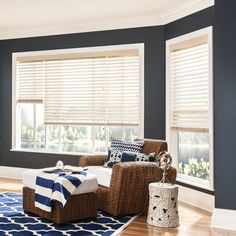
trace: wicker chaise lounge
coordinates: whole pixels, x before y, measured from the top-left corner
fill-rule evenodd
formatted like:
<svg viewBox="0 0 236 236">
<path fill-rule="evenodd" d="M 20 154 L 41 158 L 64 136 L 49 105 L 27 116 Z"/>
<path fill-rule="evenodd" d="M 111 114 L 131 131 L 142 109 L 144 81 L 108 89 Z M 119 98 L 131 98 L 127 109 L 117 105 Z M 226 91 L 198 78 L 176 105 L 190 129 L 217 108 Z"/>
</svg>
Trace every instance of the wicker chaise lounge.
<svg viewBox="0 0 236 236">
<path fill-rule="evenodd" d="M 156 163 L 152 162 L 121 162 L 113 165 L 112 170 L 110 188 L 99 185 L 97 193 L 98 199 L 98 208 L 114 216 L 119 216 L 123 215 L 143 213 L 146 214 L 148 209 L 149 194 L 148 193 L 148 184 L 152 182 L 156 182 L 161 180 L 163 171 L 162 169 L 158 167 Z M 160 140 L 149 139 L 145 139 L 145 143 L 143 147 L 143 152 L 146 153 L 156 152 L 157 153 L 167 150 L 167 145 L 166 141 Z M 79 162 L 80 166 L 102 166 L 107 159 L 107 155 L 90 155 L 88 156 L 82 156 Z M 176 169 L 172 167 L 167 171 L 167 178 L 171 183 L 175 183 L 176 179 Z"/>
</svg>

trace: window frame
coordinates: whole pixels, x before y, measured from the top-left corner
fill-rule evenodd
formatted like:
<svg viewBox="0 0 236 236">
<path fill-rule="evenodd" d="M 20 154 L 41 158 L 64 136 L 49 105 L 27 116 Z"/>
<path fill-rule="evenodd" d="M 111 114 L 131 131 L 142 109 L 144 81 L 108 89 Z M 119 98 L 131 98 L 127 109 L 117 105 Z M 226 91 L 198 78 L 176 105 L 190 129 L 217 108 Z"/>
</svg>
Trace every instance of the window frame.
<svg viewBox="0 0 236 236">
<path fill-rule="evenodd" d="M 12 142 L 11 151 L 29 152 L 38 153 L 44 153 L 70 155 L 76 155 L 85 154 L 87 153 L 71 152 L 63 152 L 47 150 L 45 146 L 45 150 L 29 149 L 24 149 L 17 146 L 17 131 L 17 123 L 19 123 L 19 117 L 17 117 L 17 102 L 16 97 L 17 99 L 16 72 L 16 65 L 18 57 L 41 56 L 45 56 L 45 55 L 49 56 L 61 54 L 61 55 L 65 54 L 76 53 L 93 53 L 106 52 L 118 50 L 138 50 L 139 58 L 139 118 L 139 124 L 138 129 L 139 137 L 144 137 L 144 43 L 135 43 L 133 44 L 125 44 L 104 46 L 100 46 L 77 48 L 62 49 L 50 50 L 30 51 L 24 52 L 20 52 L 12 53 Z"/>
<path fill-rule="evenodd" d="M 178 173 L 177 176 L 177 181 L 181 182 L 201 188 L 209 190 L 214 190 L 214 139 L 213 134 L 214 136 L 213 105 L 213 32 L 213 28 L 214 27 L 210 26 L 205 28 L 170 39 L 166 41 L 166 137 L 171 154 L 173 157 L 173 165 L 178 169 L 178 131 L 171 131 L 171 120 L 170 113 L 171 115 L 170 104 L 171 106 L 170 99 L 171 94 L 170 89 L 171 87 L 170 82 L 171 78 L 170 74 L 171 60 L 170 61 L 171 55 L 171 46 L 188 40 L 192 40 L 199 37 L 204 36 L 208 36 L 209 64 L 209 128 L 208 132 L 209 136 L 209 179 L 208 184 L 200 179 L 195 178 L 190 176 L 184 176 Z"/>
</svg>

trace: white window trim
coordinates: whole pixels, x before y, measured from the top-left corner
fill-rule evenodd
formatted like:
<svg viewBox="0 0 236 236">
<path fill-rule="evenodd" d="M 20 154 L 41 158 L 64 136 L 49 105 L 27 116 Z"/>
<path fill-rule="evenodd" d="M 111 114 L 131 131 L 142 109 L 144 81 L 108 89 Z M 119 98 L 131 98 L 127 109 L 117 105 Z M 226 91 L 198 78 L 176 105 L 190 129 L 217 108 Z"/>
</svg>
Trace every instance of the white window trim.
<svg viewBox="0 0 236 236">
<path fill-rule="evenodd" d="M 16 97 L 16 62 L 18 57 L 53 55 L 73 53 L 97 52 L 104 52 L 114 50 L 130 50 L 134 49 L 138 50 L 139 54 L 139 64 L 140 68 L 139 69 L 140 73 L 139 74 L 140 86 L 139 91 L 140 99 L 139 103 L 140 107 L 140 112 L 139 135 L 141 138 L 144 137 L 144 43 L 137 43 L 133 44 L 129 44 L 113 45 L 105 46 L 85 47 L 81 48 L 63 49 L 50 50 L 32 51 L 12 53 L 12 147 L 9 151 L 26 152 L 41 153 L 58 154 L 79 155 L 83 155 L 86 153 L 60 152 L 56 152 L 48 150 L 42 150 L 44 151 L 33 149 L 23 149 L 16 146 L 17 142 L 16 137 L 17 132 L 16 131 L 17 126 Z"/>
<path fill-rule="evenodd" d="M 209 159 L 210 165 L 209 182 L 209 186 L 205 185 L 202 181 L 198 181 L 194 182 L 190 180 L 191 178 L 186 179 L 182 178 L 177 173 L 177 181 L 178 181 L 213 191 L 214 189 L 214 143 L 213 138 L 214 130 L 213 113 L 214 115 L 213 108 L 213 41 L 212 36 L 213 28 L 214 27 L 210 26 L 175 38 L 166 41 L 166 137 L 170 150 L 176 150 L 177 144 L 178 143 L 172 143 L 171 144 L 170 140 L 175 140 L 177 142 L 177 138 L 172 138 L 170 130 L 170 55 L 171 57 L 170 49 L 171 45 L 179 43 L 184 41 L 189 40 L 206 35 L 208 36 L 209 44 L 209 86 L 209 110 L 210 108 L 209 114 L 210 118 L 209 119 Z M 173 165 L 178 167 L 177 158 L 177 153 L 172 151 L 173 159 Z"/>
</svg>

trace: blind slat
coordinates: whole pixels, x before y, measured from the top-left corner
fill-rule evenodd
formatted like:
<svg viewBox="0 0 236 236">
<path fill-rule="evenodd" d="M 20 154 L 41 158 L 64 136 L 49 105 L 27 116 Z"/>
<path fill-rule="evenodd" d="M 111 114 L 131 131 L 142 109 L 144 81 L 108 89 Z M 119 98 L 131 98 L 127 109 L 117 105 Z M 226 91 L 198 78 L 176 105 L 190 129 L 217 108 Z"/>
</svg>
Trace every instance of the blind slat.
<svg viewBox="0 0 236 236">
<path fill-rule="evenodd" d="M 56 60 L 29 61 L 25 60 L 17 62 L 17 69 L 16 74 L 18 83 L 17 86 L 17 101 L 20 103 L 44 103 L 44 120 L 45 124 L 89 124 L 130 125 L 128 126 L 138 125 L 139 121 L 139 60 L 138 56 L 130 56 L 126 55 L 75 59 Z"/>
<path fill-rule="evenodd" d="M 99 65 L 94 66 L 94 60 L 86 60 L 86 63 L 83 63 L 83 59 L 74 61 L 55 61 L 45 62 L 45 123 L 72 123 L 74 124 L 87 122 L 96 124 L 100 123 L 107 124 L 127 124 L 138 125 L 139 113 L 138 105 L 139 101 L 139 63 L 137 55 L 132 57 L 124 57 L 116 58 L 108 57 L 103 60 L 100 59 Z"/>
<path fill-rule="evenodd" d="M 170 99 L 171 119 L 171 128 L 179 130 L 183 129 L 188 129 L 193 130 L 197 129 L 208 130 L 209 126 L 209 70 L 208 66 L 209 62 L 208 47 L 208 43 L 203 44 L 171 52 L 171 69 L 170 67 L 171 75 L 171 89 L 170 87 L 171 95 Z"/>
<path fill-rule="evenodd" d="M 43 62 L 26 63 L 22 62 L 22 63 L 17 62 L 16 68 L 17 84 L 16 83 L 17 89 L 17 101 L 20 102 L 29 103 L 33 101 L 38 101 L 35 103 L 42 103 L 43 101 Z"/>
</svg>

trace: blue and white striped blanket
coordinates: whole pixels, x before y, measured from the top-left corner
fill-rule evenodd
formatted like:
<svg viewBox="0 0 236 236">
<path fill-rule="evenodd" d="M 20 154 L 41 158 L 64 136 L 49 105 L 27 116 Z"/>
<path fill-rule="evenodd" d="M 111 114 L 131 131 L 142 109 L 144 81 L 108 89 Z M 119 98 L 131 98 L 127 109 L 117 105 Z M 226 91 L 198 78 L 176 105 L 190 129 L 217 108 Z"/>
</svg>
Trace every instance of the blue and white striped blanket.
<svg viewBox="0 0 236 236">
<path fill-rule="evenodd" d="M 64 207 L 68 199 L 71 195 L 81 183 L 83 183 L 86 177 L 87 173 L 86 171 L 83 171 L 79 174 L 66 174 L 65 172 L 53 173 L 45 173 L 43 172 L 38 175 L 36 179 L 35 200 L 35 207 L 37 207 L 45 211 L 50 212 L 52 207 L 52 202 L 55 200 L 61 203 L 61 206 Z"/>
</svg>

